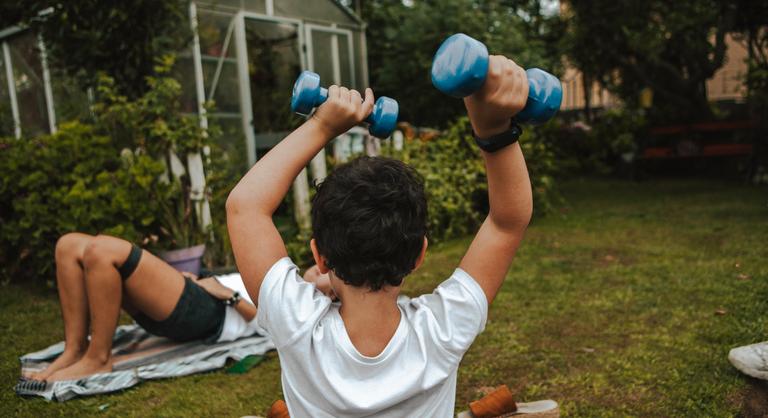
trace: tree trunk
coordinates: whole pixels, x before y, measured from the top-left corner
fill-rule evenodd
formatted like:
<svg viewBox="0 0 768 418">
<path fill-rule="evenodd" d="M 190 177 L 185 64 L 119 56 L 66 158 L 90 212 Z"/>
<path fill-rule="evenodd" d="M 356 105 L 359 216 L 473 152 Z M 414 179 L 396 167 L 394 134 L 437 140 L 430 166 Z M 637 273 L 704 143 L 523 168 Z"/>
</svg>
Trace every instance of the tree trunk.
<svg viewBox="0 0 768 418">
<path fill-rule="evenodd" d="M 591 100 L 592 86 L 593 82 L 591 77 L 587 75 L 587 72 L 582 72 L 582 81 L 584 92 L 584 115 L 587 122 L 591 123 L 593 118 L 592 117 Z"/>
</svg>

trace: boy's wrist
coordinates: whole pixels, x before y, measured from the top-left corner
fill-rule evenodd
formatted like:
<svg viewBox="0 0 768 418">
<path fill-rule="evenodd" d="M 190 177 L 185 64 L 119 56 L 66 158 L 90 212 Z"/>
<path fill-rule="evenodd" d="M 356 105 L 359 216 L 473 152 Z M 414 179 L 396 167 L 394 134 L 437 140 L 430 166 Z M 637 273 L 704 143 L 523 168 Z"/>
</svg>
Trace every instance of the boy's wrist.
<svg viewBox="0 0 768 418">
<path fill-rule="evenodd" d="M 323 138 L 324 142 L 327 142 L 339 135 L 333 127 L 326 123 L 320 118 L 313 114 L 305 123 L 310 129 L 317 131 L 319 135 Z"/>
<path fill-rule="evenodd" d="M 473 128 L 476 136 L 481 139 L 486 139 L 496 135 L 500 134 L 509 130 L 512 122 L 510 118 L 504 120 L 497 123 L 489 124 L 473 124 Z"/>
</svg>

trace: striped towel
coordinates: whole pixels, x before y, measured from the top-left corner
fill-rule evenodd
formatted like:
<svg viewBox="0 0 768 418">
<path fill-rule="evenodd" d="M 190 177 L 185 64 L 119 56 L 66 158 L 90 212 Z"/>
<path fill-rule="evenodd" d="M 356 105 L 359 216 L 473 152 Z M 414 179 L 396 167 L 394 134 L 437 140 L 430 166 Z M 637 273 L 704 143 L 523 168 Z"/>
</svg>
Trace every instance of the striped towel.
<svg viewBox="0 0 768 418">
<path fill-rule="evenodd" d="M 64 401 L 80 396 L 102 394 L 125 389 L 136 385 L 145 380 L 183 376 L 223 368 L 228 358 L 238 361 L 250 355 L 261 355 L 276 347 L 268 337 L 256 334 L 233 341 L 214 344 L 206 344 L 201 341 L 181 343 L 152 335 L 136 324 L 117 327 L 113 342 L 113 372 L 97 374 L 75 380 L 48 382 L 33 381 L 20 378 L 14 388 L 17 394 L 25 396 L 40 396 L 48 400 Z M 20 357 L 22 373 L 39 371 L 44 369 L 54 359 L 63 352 L 65 342 L 60 342 L 40 351 L 30 353 Z"/>
</svg>

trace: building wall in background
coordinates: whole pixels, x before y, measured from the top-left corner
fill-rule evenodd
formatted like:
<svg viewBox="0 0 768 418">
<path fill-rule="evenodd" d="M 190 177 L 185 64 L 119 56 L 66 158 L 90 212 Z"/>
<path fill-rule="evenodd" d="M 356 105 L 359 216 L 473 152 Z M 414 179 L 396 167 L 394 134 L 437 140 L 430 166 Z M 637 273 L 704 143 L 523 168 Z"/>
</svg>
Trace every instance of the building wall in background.
<svg viewBox="0 0 768 418">
<path fill-rule="evenodd" d="M 746 98 L 746 89 L 744 85 L 744 81 L 747 74 L 747 50 L 744 43 L 732 35 L 726 35 L 727 49 L 725 63 L 707 82 L 707 93 L 710 101 L 734 101 L 741 102 Z M 573 66 L 568 65 L 561 80 L 563 87 L 563 98 L 560 110 L 578 110 L 585 108 L 585 99 L 587 92 L 584 87 L 581 72 Z M 620 100 L 595 82 L 589 92 L 591 96 L 591 107 L 595 108 L 610 107 L 621 104 Z"/>
</svg>

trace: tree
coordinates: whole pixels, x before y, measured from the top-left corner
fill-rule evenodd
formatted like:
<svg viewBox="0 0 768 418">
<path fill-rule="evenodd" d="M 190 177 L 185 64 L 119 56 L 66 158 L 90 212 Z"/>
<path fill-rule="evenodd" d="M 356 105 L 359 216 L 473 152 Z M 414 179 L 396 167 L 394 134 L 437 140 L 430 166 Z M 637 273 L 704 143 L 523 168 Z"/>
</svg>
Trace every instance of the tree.
<svg viewBox="0 0 768 418">
<path fill-rule="evenodd" d="M 713 0 L 679 0 L 673 3 L 661 0 L 634 1 L 630 0 L 574 0 L 567 3 L 568 31 L 564 42 L 568 58 L 589 77 L 593 78 L 616 93 L 628 104 L 637 104 L 640 92 L 645 88 L 653 89 L 655 102 L 650 116 L 657 122 L 676 120 L 691 121 L 712 117 L 706 94 L 706 82 L 724 62 L 726 49 L 725 34 L 733 30 L 738 10 L 732 2 Z"/>
<path fill-rule="evenodd" d="M 747 0 L 735 0 L 736 6 L 740 12 L 736 21 L 736 29 L 742 34 L 747 47 L 749 72 L 747 78 L 747 83 L 750 104 L 754 119 L 760 122 L 765 126 L 768 115 L 768 2 L 755 2 Z"/>
<path fill-rule="evenodd" d="M 377 95 L 387 95 L 401 99 L 401 119 L 423 126 L 444 126 L 464 112 L 462 102 L 444 95 L 432 86 L 430 78 L 431 61 L 441 42 L 451 34 L 463 32 L 485 43 L 492 54 L 502 54 L 512 58 L 524 68 L 536 66 L 556 73 L 559 68 L 560 56 L 557 43 L 559 24 L 557 16 L 549 17 L 542 14 L 540 0 L 505 1 L 501 0 L 414 0 L 405 4 L 401 1 L 371 0 L 360 4 L 363 19 L 367 22 L 368 55 L 371 83 Z"/>
<path fill-rule="evenodd" d="M 185 2 L 175 0 L 169 1 L 135 0 L 128 2 L 108 2 L 97 0 L 70 0 L 62 2 L 47 0 L 26 0 L 15 2 L 0 2 L 0 28 L 16 25 L 27 26 L 41 34 L 45 40 L 51 65 L 66 72 L 87 87 L 95 86 L 96 74 L 103 73 L 114 79 L 119 90 L 131 98 L 140 97 L 146 90 L 145 77 L 154 74 L 155 59 L 165 53 L 178 51 L 191 40 L 191 32 Z"/>
</svg>

